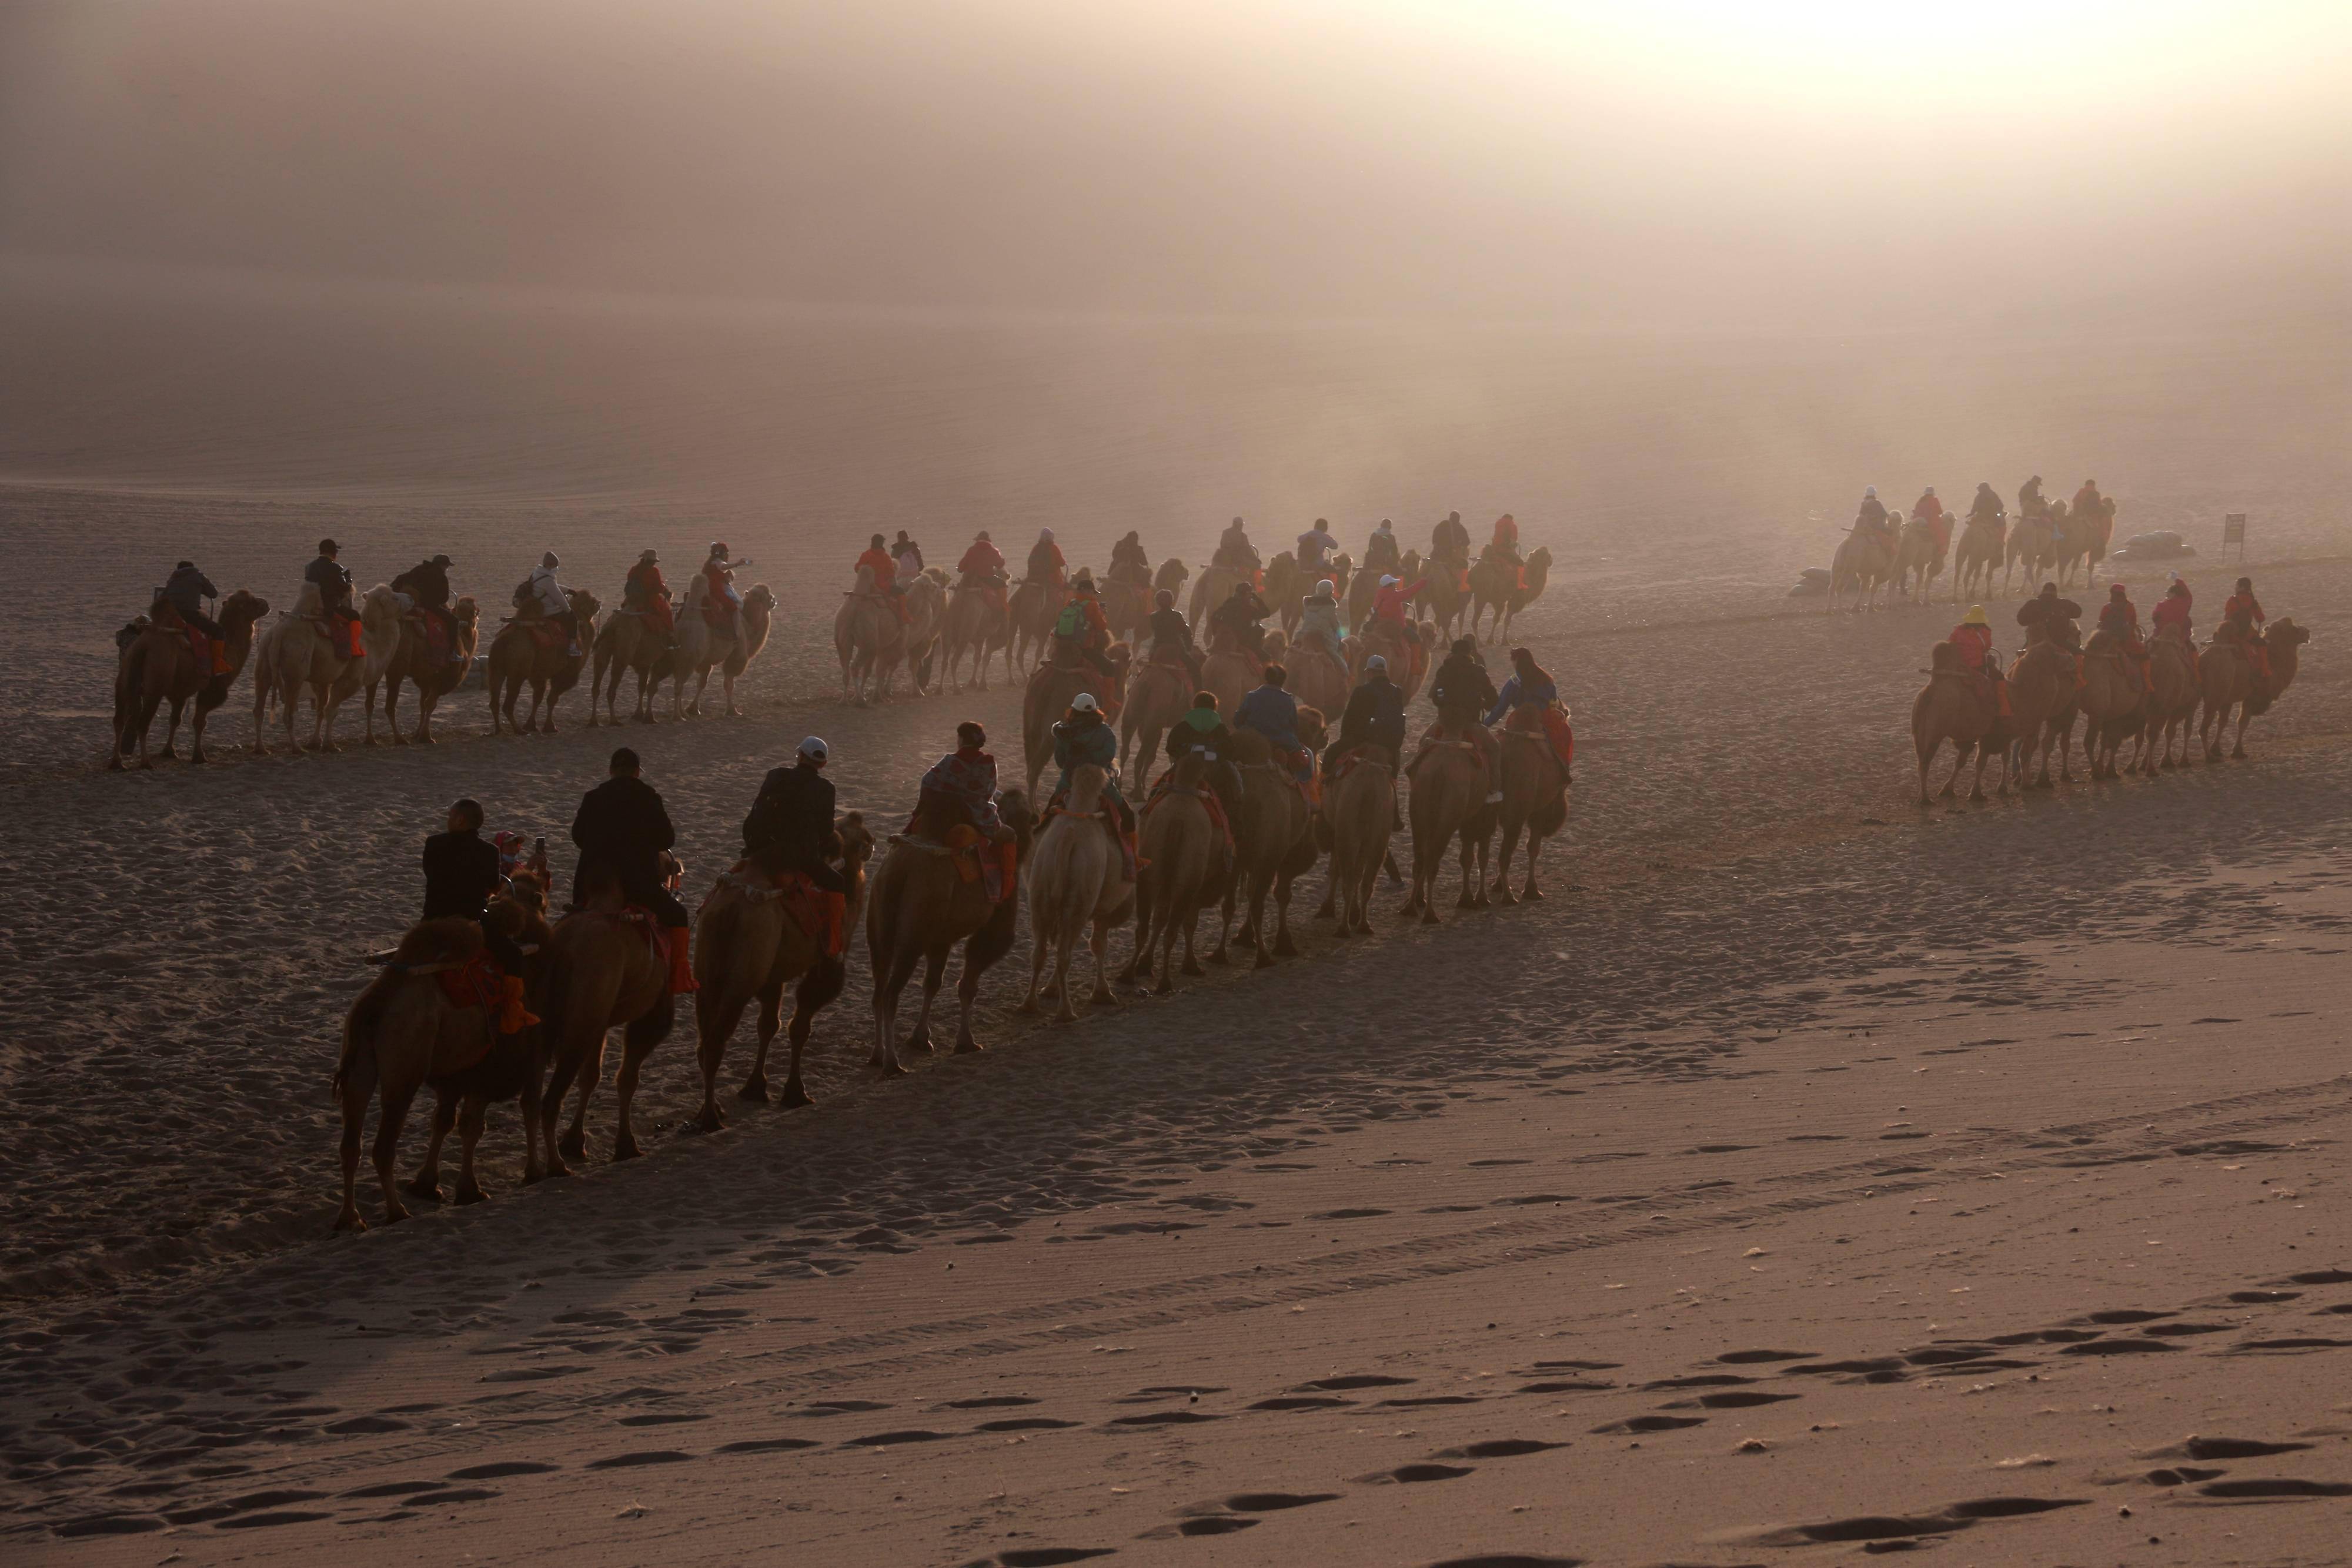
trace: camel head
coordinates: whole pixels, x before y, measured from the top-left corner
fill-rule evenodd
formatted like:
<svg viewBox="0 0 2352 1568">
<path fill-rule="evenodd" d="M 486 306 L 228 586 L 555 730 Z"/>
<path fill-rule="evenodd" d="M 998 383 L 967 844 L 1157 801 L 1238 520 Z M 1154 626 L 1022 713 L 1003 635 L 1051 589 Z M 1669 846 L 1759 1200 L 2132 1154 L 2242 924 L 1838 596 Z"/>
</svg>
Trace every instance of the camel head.
<svg viewBox="0 0 2352 1568">
<path fill-rule="evenodd" d="M 142 615 L 127 622 L 118 630 L 115 639 L 118 651 L 127 651 L 152 624 L 151 617 Z"/>
<path fill-rule="evenodd" d="M 747 611 L 755 609 L 762 613 L 772 612 L 776 602 L 775 595 L 765 583 L 757 583 L 751 589 L 744 601 L 744 607 Z"/>
<path fill-rule="evenodd" d="M 378 584 L 367 591 L 361 601 L 361 618 L 364 625 L 381 631 L 395 629 L 401 617 L 399 596 L 386 584 Z"/>
<path fill-rule="evenodd" d="M 270 611 L 268 601 L 240 587 L 222 601 L 221 618 L 224 623 L 255 623 Z"/>
<path fill-rule="evenodd" d="M 1006 824 L 1013 829 L 1024 852 L 1035 825 L 1035 816 L 1026 792 L 1016 787 L 1007 787 L 1000 791 L 997 803 L 1000 816 Z"/>
<path fill-rule="evenodd" d="M 2308 630 L 2301 627 L 2289 617 L 2282 617 L 2269 627 L 2265 639 L 2274 651 L 2284 651 L 2295 649 L 2311 641 L 2314 634 Z"/>
<path fill-rule="evenodd" d="M 452 617 L 461 629 L 470 630 L 478 626 L 479 616 L 478 604 L 472 595 L 464 595 L 457 598 L 452 604 Z"/>
<path fill-rule="evenodd" d="M 874 569 L 869 566 L 862 566 L 856 569 L 853 591 L 859 595 L 872 595 L 876 590 L 876 576 Z"/>
<path fill-rule="evenodd" d="M 567 599 L 581 624 L 584 627 L 601 612 L 601 601 L 592 592 L 584 589 L 565 590 Z"/>
<path fill-rule="evenodd" d="M 1266 569 L 1270 573 L 1276 570 L 1295 570 L 1297 566 L 1295 553 L 1289 549 L 1276 553 L 1266 564 Z"/>
<path fill-rule="evenodd" d="M 1328 734 L 1328 717 L 1320 709 L 1310 706 L 1302 705 L 1297 709 L 1296 732 L 1302 744 L 1319 753 Z"/>
<path fill-rule="evenodd" d="M 1531 550 L 1526 559 L 1526 580 L 1531 591 L 1538 588 L 1546 581 L 1552 557 L 1547 545 Z"/>
<path fill-rule="evenodd" d="M 848 879 L 854 886 L 862 882 L 866 868 L 877 848 L 874 834 L 866 825 L 862 812 L 853 810 L 844 814 L 836 829 L 840 845 L 840 858 Z"/>
</svg>

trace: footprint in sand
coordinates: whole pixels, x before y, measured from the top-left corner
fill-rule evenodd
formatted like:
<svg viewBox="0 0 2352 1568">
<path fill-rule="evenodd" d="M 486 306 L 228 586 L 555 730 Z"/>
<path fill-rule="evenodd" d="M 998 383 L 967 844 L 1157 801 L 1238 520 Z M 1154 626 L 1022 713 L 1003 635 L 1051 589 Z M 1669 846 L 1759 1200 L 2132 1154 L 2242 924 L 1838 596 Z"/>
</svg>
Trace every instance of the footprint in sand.
<svg viewBox="0 0 2352 1568">
<path fill-rule="evenodd" d="M 1293 1411 L 1352 1406 L 1355 1402 L 1337 1397 L 1303 1396 L 1271 1398 L 1256 1402 L 1246 1407 L 1252 1410 L 1278 1411 Z"/>
<path fill-rule="evenodd" d="M 1485 1553 L 1473 1556 L 1452 1558 L 1432 1564 L 1429 1568 L 1581 1568 L 1584 1560 L 1560 1556 L 1516 1553 Z"/>
<path fill-rule="evenodd" d="M 751 1454 L 792 1451 L 819 1447 L 815 1440 L 790 1437 L 740 1440 L 723 1445 L 716 1451 L 724 1454 Z"/>
<path fill-rule="evenodd" d="M 2307 1498 L 2337 1498 L 2352 1496 L 2352 1483 L 2333 1483 L 2297 1479 L 2245 1479 L 2213 1481 L 2199 1488 L 2200 1495 L 2227 1500 L 2251 1500 Z"/>
<path fill-rule="evenodd" d="M 478 1480 L 551 1472 L 561 1467 L 551 1463 L 520 1461 L 504 1461 L 470 1466 L 449 1472 L 448 1479 L 457 1480 Z M 375 1493 L 368 1495 L 392 1495 L 388 1493 Z"/>
<path fill-rule="evenodd" d="M 626 1453 L 590 1462 L 585 1468 L 593 1470 L 642 1467 L 689 1461 L 693 1456 L 679 1450 L 647 1450 Z"/>
<path fill-rule="evenodd" d="M 1771 1364 L 1818 1359 L 1818 1353 L 1801 1353 L 1768 1349 L 1759 1349 L 1727 1353 L 1714 1358 L 1717 1362 L 1726 1364 Z"/>
<path fill-rule="evenodd" d="M 1683 1417 L 1657 1415 L 1645 1415 L 1601 1426 L 1591 1429 L 1596 1435 L 1633 1434 L 1660 1432 L 1695 1427 L 1706 1423 L 1706 1417 Z"/>
<path fill-rule="evenodd" d="M 976 1427 L 977 1431 L 992 1433 L 1013 1432 L 1072 1428 L 1082 1424 L 1076 1421 L 1038 1417 L 1017 1417 L 982 1423 Z"/>
<path fill-rule="evenodd" d="M 944 1402 L 940 1408 L 950 1409 L 983 1409 L 1013 1407 L 1033 1406 L 1042 1402 L 1034 1397 L 1016 1396 L 992 1396 Z"/>
<path fill-rule="evenodd" d="M 1423 1462 L 1402 1465 L 1392 1469 L 1374 1472 L 1353 1479 L 1360 1484 L 1401 1483 L 1412 1484 L 1449 1480 L 1475 1473 L 1474 1469 Z"/>
<path fill-rule="evenodd" d="M 1105 1548 L 1082 1549 L 1069 1548 L 1027 1548 L 1001 1552 L 994 1560 L 1003 1568 L 1058 1568 L 1062 1565 L 1114 1554 L 1116 1549 Z"/>
<path fill-rule="evenodd" d="M 1370 1388 L 1409 1385 L 1418 1380 L 1406 1377 L 1378 1375 L 1350 1375 L 1315 1380 L 1297 1386 L 1297 1391 L 1343 1391 Z"/>
<path fill-rule="evenodd" d="M 954 1434 L 927 1429 L 903 1429 L 865 1436 L 845 1440 L 844 1446 L 867 1448 L 888 1447 L 948 1439 Z"/>
<path fill-rule="evenodd" d="M 1171 1410 L 1147 1413 L 1113 1418 L 1108 1425 L 1118 1427 L 1170 1426 L 1197 1424 L 1225 1418 L 1223 1415 L 1186 1410 Z"/>
<path fill-rule="evenodd" d="M 1528 1439 L 1501 1438 L 1477 1441 L 1462 1447 L 1441 1450 L 1437 1457 L 1443 1458 L 1495 1458 L 1517 1457 L 1568 1447 L 1566 1443 Z"/>
</svg>

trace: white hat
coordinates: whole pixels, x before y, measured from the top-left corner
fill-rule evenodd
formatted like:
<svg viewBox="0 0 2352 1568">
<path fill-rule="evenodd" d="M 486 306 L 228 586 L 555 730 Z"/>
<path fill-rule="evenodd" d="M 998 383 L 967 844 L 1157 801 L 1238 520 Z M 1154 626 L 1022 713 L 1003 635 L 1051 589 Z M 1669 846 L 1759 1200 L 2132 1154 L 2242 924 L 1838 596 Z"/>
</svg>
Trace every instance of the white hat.
<svg viewBox="0 0 2352 1568">
<path fill-rule="evenodd" d="M 1367 674 L 1377 672 L 1384 674 L 1388 671 L 1388 664 L 1384 656 L 1375 654 L 1366 660 L 1364 667 Z"/>
<path fill-rule="evenodd" d="M 1336 584 L 1332 579 L 1326 578 L 1318 580 L 1315 590 L 1315 597 L 1327 598 L 1334 596 L 1336 592 Z"/>
<path fill-rule="evenodd" d="M 1090 693 L 1081 692 L 1073 698 L 1070 704 L 1071 712 L 1099 712 L 1099 705 L 1097 699 Z"/>
<path fill-rule="evenodd" d="M 1931 485 L 1925 487 L 1925 494 L 1929 497 L 1935 496 L 1935 487 Z"/>
<path fill-rule="evenodd" d="M 821 762 L 828 758 L 829 749 L 825 741 L 821 737 L 810 735 L 801 741 L 796 749 L 799 756 Z"/>
<path fill-rule="evenodd" d="M 1385 588 L 1398 585 L 1402 580 L 1393 575 L 1384 575 L 1381 578 L 1379 586 Z"/>
<path fill-rule="evenodd" d="M 551 550 L 543 553 L 542 565 L 547 568 L 551 569 L 560 566 L 560 560 L 555 552 Z"/>
<path fill-rule="evenodd" d="M 1875 498 L 1876 493 L 1874 486 L 1865 486 L 1865 497 L 1869 497 Z"/>
<path fill-rule="evenodd" d="M 1049 528 L 1043 528 L 1040 532 L 1040 542 L 1051 542 L 1055 537 L 1053 529 Z"/>
</svg>

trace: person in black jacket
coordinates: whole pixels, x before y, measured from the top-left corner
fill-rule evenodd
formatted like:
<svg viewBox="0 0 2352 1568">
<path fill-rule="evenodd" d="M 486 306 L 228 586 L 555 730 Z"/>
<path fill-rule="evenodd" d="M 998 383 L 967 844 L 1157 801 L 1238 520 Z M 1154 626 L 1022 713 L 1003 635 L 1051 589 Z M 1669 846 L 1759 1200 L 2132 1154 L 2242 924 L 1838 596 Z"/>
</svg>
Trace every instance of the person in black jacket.
<svg viewBox="0 0 2352 1568">
<path fill-rule="evenodd" d="M 1384 748 L 1392 766 L 1398 761 L 1403 746 L 1406 727 L 1402 690 L 1390 679 L 1385 657 L 1375 654 L 1365 662 L 1365 677 L 1350 694 L 1341 717 L 1338 737 L 1327 749 L 1324 765 L 1327 775 L 1346 752 L 1360 745 L 1370 744 Z"/>
<path fill-rule="evenodd" d="M 581 853 L 574 883 L 574 905 L 582 905 L 586 888 L 606 879 L 617 883 L 627 902 L 652 910 L 665 927 L 682 930 L 691 924 L 684 906 L 663 884 L 662 853 L 675 844 L 675 831 L 660 795 L 640 779 L 640 760 L 633 749 L 623 747 L 612 754 L 607 779 L 583 796 L 570 832 Z"/>
<path fill-rule="evenodd" d="M 463 659 L 457 645 L 457 628 L 450 603 L 451 589 L 447 571 L 453 562 L 445 553 L 437 555 L 395 576 L 391 584 L 394 591 L 409 595 L 425 613 L 438 621 L 446 633 L 447 656 L 452 663 Z"/>
<path fill-rule="evenodd" d="M 1476 747 L 1488 776 L 1488 804 L 1502 800 L 1500 744 L 1481 720 L 1499 699 L 1474 638 L 1456 639 L 1433 677 L 1430 696 L 1442 726 L 1451 736 L 1472 740 Z"/>
<path fill-rule="evenodd" d="M 741 828 L 748 857 L 771 876 L 797 871 L 824 891 L 845 895 L 850 889 L 843 873 L 827 862 L 826 854 L 835 842 L 835 789 L 822 774 L 829 757 L 825 742 L 812 735 L 799 744 L 795 764 L 770 770 Z"/>
<path fill-rule="evenodd" d="M 426 891 L 422 919 L 465 918 L 483 923 L 485 942 L 499 964 L 510 974 L 520 974 L 525 955 L 511 938 L 487 920 L 487 903 L 502 890 L 504 881 L 498 848 L 479 836 L 484 819 L 483 807 L 468 798 L 454 802 L 446 816 L 446 831 L 427 838 L 421 856 Z"/>
</svg>

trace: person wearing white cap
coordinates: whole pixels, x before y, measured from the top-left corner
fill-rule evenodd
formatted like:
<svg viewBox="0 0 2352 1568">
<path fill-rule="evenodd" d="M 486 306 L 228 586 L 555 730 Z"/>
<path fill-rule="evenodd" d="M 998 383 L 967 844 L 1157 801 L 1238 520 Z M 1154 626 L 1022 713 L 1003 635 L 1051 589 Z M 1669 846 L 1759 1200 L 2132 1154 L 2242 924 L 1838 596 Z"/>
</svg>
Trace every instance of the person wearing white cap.
<svg viewBox="0 0 2352 1568">
<path fill-rule="evenodd" d="M 1887 509 L 1878 498 L 1874 486 L 1866 487 L 1859 508 L 1855 525 L 1856 530 L 1883 534 L 1887 531 L 1888 518 Z"/>
<path fill-rule="evenodd" d="M 577 620 L 565 590 L 557 579 L 556 569 L 561 565 L 558 556 L 551 550 L 544 553 L 541 564 L 530 573 L 525 588 L 543 616 L 563 627 L 569 638 L 569 656 L 578 658 L 583 653 L 578 640 Z"/>
<path fill-rule="evenodd" d="M 1061 773 L 1050 800 L 1057 804 L 1066 798 L 1076 769 L 1088 764 L 1101 768 L 1107 776 L 1100 800 L 1114 813 L 1118 826 L 1114 835 L 1119 845 L 1125 879 L 1133 882 L 1137 872 L 1133 839 L 1136 817 L 1117 786 L 1120 747 L 1117 732 L 1105 721 L 1099 701 L 1090 693 L 1081 692 L 1072 698 L 1066 716 L 1051 726 L 1055 761 Z"/>
<path fill-rule="evenodd" d="M 825 893 L 845 895 L 850 891 L 842 873 L 827 862 L 826 856 L 837 844 L 835 818 L 836 798 L 834 785 L 822 775 L 830 757 L 825 741 L 813 735 L 800 741 L 793 764 L 770 770 L 741 828 L 748 858 L 772 876 L 799 872 Z"/>
</svg>

